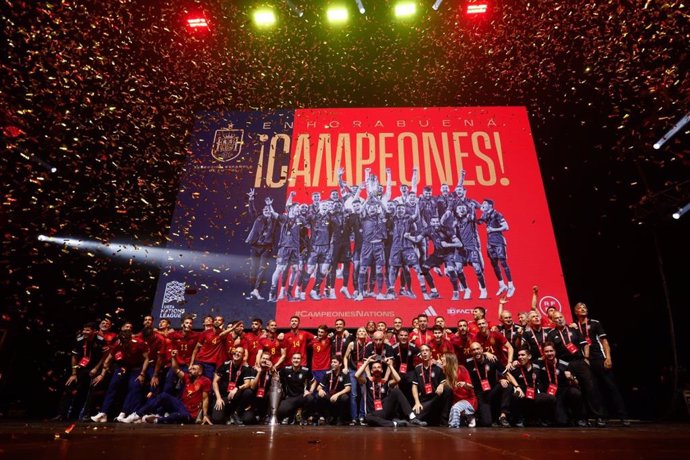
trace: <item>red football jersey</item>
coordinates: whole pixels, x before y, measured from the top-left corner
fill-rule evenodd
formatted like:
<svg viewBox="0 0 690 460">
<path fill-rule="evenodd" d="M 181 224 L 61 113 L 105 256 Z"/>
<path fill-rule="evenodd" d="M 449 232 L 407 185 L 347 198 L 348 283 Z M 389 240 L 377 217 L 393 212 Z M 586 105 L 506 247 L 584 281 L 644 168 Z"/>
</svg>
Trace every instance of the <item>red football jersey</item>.
<svg viewBox="0 0 690 460">
<path fill-rule="evenodd" d="M 196 356 L 196 361 L 218 365 L 225 361 L 225 342 L 224 338 L 219 336 L 219 332 L 214 329 L 210 329 L 202 332 L 199 337 L 199 342 L 201 346 Z"/>
<path fill-rule="evenodd" d="M 191 363 L 191 357 L 198 341 L 199 333 L 191 331 L 184 335 L 182 331 L 178 331 L 167 335 L 170 340 L 170 350 L 177 350 L 176 360 L 179 365 L 184 366 L 189 366 Z"/>
<path fill-rule="evenodd" d="M 270 356 L 271 362 L 275 365 L 281 357 L 281 345 L 277 338 L 272 339 L 266 338 L 260 339 L 260 346 L 263 351 L 263 354 L 267 354 Z"/>
<path fill-rule="evenodd" d="M 316 337 L 312 333 L 304 331 L 299 331 L 295 333 L 291 331 L 284 334 L 282 345 L 286 350 L 286 354 L 287 358 L 284 365 L 291 365 L 291 359 L 294 353 L 301 352 L 301 366 L 307 366 L 307 344 Z"/>
<path fill-rule="evenodd" d="M 211 382 L 206 376 L 199 376 L 193 382 L 188 373 L 185 373 L 184 378 L 184 388 L 181 398 L 184 405 L 191 416 L 195 420 L 202 408 L 203 398 L 203 393 L 209 393 L 211 389 Z"/>
<path fill-rule="evenodd" d="M 312 365 L 311 370 L 321 371 L 330 369 L 331 349 L 331 339 L 327 337 L 320 340 L 316 338 L 311 341 L 312 355 Z"/>
<path fill-rule="evenodd" d="M 258 352 L 261 347 L 261 341 L 262 337 L 253 333 L 254 332 L 248 332 L 243 335 L 242 341 L 242 345 L 247 351 L 247 364 L 250 366 L 254 366 L 256 363 L 256 359 Z"/>
</svg>

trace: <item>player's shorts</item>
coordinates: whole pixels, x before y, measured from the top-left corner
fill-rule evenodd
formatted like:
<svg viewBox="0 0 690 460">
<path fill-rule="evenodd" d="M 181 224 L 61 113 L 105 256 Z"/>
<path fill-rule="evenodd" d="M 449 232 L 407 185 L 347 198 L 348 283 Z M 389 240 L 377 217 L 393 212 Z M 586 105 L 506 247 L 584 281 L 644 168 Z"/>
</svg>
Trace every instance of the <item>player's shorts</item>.
<svg viewBox="0 0 690 460">
<path fill-rule="evenodd" d="M 382 242 L 374 243 L 367 242 L 363 242 L 361 250 L 360 259 L 360 267 L 367 267 L 375 263 L 375 265 L 380 267 L 385 265 L 385 257 L 384 246 Z"/>
<path fill-rule="evenodd" d="M 457 256 L 457 262 L 462 266 L 478 264 L 478 265 L 482 265 L 482 261 L 480 252 L 476 249 L 469 249 L 464 247 L 458 249 Z"/>
<path fill-rule="evenodd" d="M 391 254 L 389 260 L 389 265 L 397 267 L 405 265 L 406 266 L 413 266 L 419 264 L 419 259 L 416 252 L 413 248 L 402 248 L 396 247 L 391 250 Z"/>
<path fill-rule="evenodd" d="M 281 247 L 278 251 L 277 260 L 277 264 L 282 265 L 297 265 L 299 261 L 299 252 L 297 248 L 289 247 Z"/>
<path fill-rule="evenodd" d="M 507 259 L 507 249 L 505 245 L 489 245 L 487 249 L 488 249 L 488 254 L 491 259 Z"/>
<path fill-rule="evenodd" d="M 350 244 L 349 239 L 347 242 L 342 244 L 338 244 L 333 247 L 332 254 L 332 261 L 335 263 L 339 263 L 350 262 L 352 259 L 350 248 Z"/>
<path fill-rule="evenodd" d="M 309 255 L 308 264 L 309 265 L 326 264 L 330 264 L 332 259 L 332 249 L 330 245 L 316 245 L 312 247 L 312 250 Z"/>
<path fill-rule="evenodd" d="M 447 266 L 454 266 L 455 262 L 453 252 L 445 254 L 439 254 L 436 252 L 426 258 L 423 264 L 426 267 L 430 268 L 435 267 L 440 267 L 443 263 Z"/>
</svg>

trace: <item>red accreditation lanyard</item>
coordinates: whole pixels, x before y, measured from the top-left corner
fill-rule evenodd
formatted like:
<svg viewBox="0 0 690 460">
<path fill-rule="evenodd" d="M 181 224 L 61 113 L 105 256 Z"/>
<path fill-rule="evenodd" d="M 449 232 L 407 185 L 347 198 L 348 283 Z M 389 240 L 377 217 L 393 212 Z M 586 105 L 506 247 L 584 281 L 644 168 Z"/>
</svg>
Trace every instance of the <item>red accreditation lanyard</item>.
<svg viewBox="0 0 690 460">
<path fill-rule="evenodd" d="M 336 376 L 335 374 L 331 374 L 331 380 L 329 383 L 329 394 L 334 394 L 339 382 L 338 379 L 340 374 Z"/>
<path fill-rule="evenodd" d="M 358 367 L 360 367 L 363 362 L 363 349 L 361 353 L 360 352 L 360 342 L 358 339 L 355 345 L 356 345 L 356 359 L 358 363 Z"/>
<path fill-rule="evenodd" d="M 567 328 L 563 328 L 566 330 L 566 334 L 568 338 L 568 340 L 566 343 L 562 330 L 558 330 L 560 336 L 562 340 L 564 345 L 568 351 L 568 352 L 572 354 L 576 354 L 579 350 L 577 346 L 576 345 L 572 343 L 572 339 L 570 333 L 570 332 Z"/>
<path fill-rule="evenodd" d="M 407 359 L 403 359 L 402 350 L 402 346 L 399 346 L 399 350 L 400 362 L 399 372 L 404 373 L 408 372 L 407 371 Z M 409 347 L 405 355 L 409 356 Z"/>
<path fill-rule="evenodd" d="M 428 372 L 428 378 L 426 375 L 425 369 L 424 365 L 422 365 L 421 372 L 422 382 L 424 389 L 425 394 L 430 394 L 433 390 L 432 391 L 431 376 L 431 368 L 429 365 Z"/>
<path fill-rule="evenodd" d="M 490 383 L 488 380 L 488 365 L 484 365 L 485 373 L 485 378 L 482 378 L 481 374 L 479 370 L 480 364 L 475 357 L 474 359 L 473 357 L 475 364 L 475 371 L 480 381 L 482 391 L 489 391 L 491 388 Z"/>
<path fill-rule="evenodd" d="M 556 370 L 555 365 L 554 363 L 553 374 L 553 378 L 552 375 L 549 371 L 549 367 L 550 367 L 548 362 L 545 362 L 547 375 L 549 381 L 549 385 L 547 391 L 548 395 L 556 396 L 557 389 L 558 387 L 558 383 L 556 379 Z"/>
<path fill-rule="evenodd" d="M 536 332 L 532 330 L 532 335 L 539 351 L 540 355 L 543 356 L 542 346 L 541 345 L 537 338 Z M 540 330 L 542 337 L 542 343 L 545 341 L 544 332 L 543 326 Z"/>
<path fill-rule="evenodd" d="M 229 370 L 229 376 L 228 391 L 231 391 L 237 388 L 240 376 L 241 376 L 241 366 L 236 372 L 236 376 L 234 380 L 233 380 L 232 376 L 234 366 L 232 362 L 231 362 Z"/>
<path fill-rule="evenodd" d="M 90 361 L 91 351 L 91 349 L 89 349 L 87 354 L 87 345 L 88 343 L 86 339 L 84 339 L 84 344 L 83 355 L 79 363 L 79 366 L 84 367 L 86 367 Z"/>
<path fill-rule="evenodd" d="M 257 389 L 256 397 L 259 398 L 264 398 L 265 394 L 265 389 L 267 384 L 269 371 L 265 371 L 264 377 L 263 379 L 263 383 L 260 383 L 259 387 Z"/>
<path fill-rule="evenodd" d="M 578 322 L 578 328 L 581 334 L 585 339 L 590 346 L 591 344 L 591 339 L 589 334 L 590 328 L 590 324 L 588 320 L 586 318 L 584 325 L 584 332 L 582 328 L 583 324 Z"/>
<path fill-rule="evenodd" d="M 341 356 L 342 354 L 342 349 L 344 341 L 345 340 L 341 337 L 340 336 L 340 341 L 338 341 L 338 337 L 336 334 L 335 339 L 335 355 L 337 356 Z"/>
<path fill-rule="evenodd" d="M 526 387 L 525 396 L 528 399 L 534 399 L 535 397 L 535 388 L 534 381 L 535 383 L 534 369 L 532 372 L 532 376 L 531 385 L 527 380 L 526 375 L 522 366 L 520 368 Z"/>
<path fill-rule="evenodd" d="M 382 383 L 377 383 L 376 381 L 372 380 L 372 392 L 374 407 L 374 411 L 378 411 L 383 409 L 382 402 Z M 378 397 L 377 399 L 376 393 L 376 389 L 377 385 L 379 388 Z"/>
</svg>

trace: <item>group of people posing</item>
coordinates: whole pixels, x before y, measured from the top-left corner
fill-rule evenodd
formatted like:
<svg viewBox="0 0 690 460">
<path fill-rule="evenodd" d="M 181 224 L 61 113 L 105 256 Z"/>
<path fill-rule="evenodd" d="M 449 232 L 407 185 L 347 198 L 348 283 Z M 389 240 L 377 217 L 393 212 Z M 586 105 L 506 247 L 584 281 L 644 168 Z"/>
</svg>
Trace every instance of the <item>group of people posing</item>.
<svg viewBox="0 0 690 460">
<path fill-rule="evenodd" d="M 289 300 L 353 299 L 360 301 L 368 297 L 378 300 L 393 300 L 398 297 L 416 298 L 411 276 L 415 274 L 423 300 L 440 298 L 437 283 L 443 274 L 447 276 L 452 291 L 451 300 L 472 299 L 472 292 L 463 269 L 468 265 L 474 271 L 481 299 L 488 298 L 479 226 L 486 226 L 486 250 L 498 283 L 497 295 L 513 296 L 515 288 L 507 259 L 507 243 L 503 234 L 509 227 L 503 215 L 495 209 L 493 199 L 484 199 L 481 203 L 468 197 L 464 185 L 464 171 L 454 191 L 448 184 L 442 184 L 438 195 L 433 195 L 431 186 L 424 186 L 421 195 L 417 195 L 417 171 L 413 170 L 412 185 L 401 184 L 399 196 L 392 198 L 390 169 L 387 173 L 385 189 L 367 169 L 364 182 L 358 185 L 348 185 L 339 170 L 340 190 L 332 190 L 325 200 L 318 191 L 311 194 L 311 203 L 298 203 L 294 200 L 296 193 L 291 191 L 282 214 L 273 208 L 273 199 L 266 197 L 261 211 L 256 208 L 254 189 L 248 193 L 249 212 L 255 218 L 245 241 L 250 247 L 250 291 L 246 299 L 265 300 L 266 292 L 261 292 L 271 260 L 276 257 L 276 266 L 271 278 L 268 301 Z"/>
<path fill-rule="evenodd" d="M 85 324 L 72 351 L 71 373 L 65 385 L 57 419 L 72 419 L 100 423 L 112 420 L 125 423 L 188 423 L 249 425 L 277 420 L 282 423 L 385 426 L 526 426 L 588 426 L 590 418 L 600 428 L 607 424 L 602 394 L 612 403 L 608 413 L 627 425 L 625 407 L 613 376 L 611 353 L 606 334 L 598 321 L 589 318 L 586 304 L 578 303 L 574 309 L 576 321 L 568 326 L 562 313 L 551 307 L 544 319 L 536 309 L 520 313 L 516 324 L 503 296 L 499 302 L 499 324 L 489 324 L 484 307 L 475 307 L 472 321 L 461 319 L 452 331 L 441 316 L 432 319 L 421 313 L 407 328 L 399 317 L 390 325 L 372 322 L 349 332 L 343 319 L 336 320 L 333 327 L 319 325 L 315 335 L 300 328 L 300 319 L 292 316 L 287 332 L 279 332 L 275 320 L 253 319 L 249 331 L 240 320 L 226 324 L 222 316 L 204 318 L 202 332 L 195 331 L 192 317 L 186 317 L 177 331 L 163 318 L 154 329 L 152 316 L 145 317 L 141 332 L 133 335 L 133 324 L 125 321 L 115 333 L 109 320 Z"/>
</svg>

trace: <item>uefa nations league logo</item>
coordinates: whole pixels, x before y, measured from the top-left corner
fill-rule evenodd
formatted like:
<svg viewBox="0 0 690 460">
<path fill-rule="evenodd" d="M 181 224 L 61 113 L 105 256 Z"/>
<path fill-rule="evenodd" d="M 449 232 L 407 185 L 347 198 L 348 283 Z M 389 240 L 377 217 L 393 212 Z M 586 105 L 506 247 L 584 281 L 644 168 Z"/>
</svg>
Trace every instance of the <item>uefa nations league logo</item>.
<svg viewBox="0 0 690 460">
<path fill-rule="evenodd" d="M 232 123 L 230 123 L 227 128 L 223 128 L 216 130 L 214 137 L 213 145 L 211 150 L 211 154 L 214 159 L 220 162 L 227 162 L 236 158 L 240 155 L 242 147 L 244 143 L 244 129 L 234 129 Z"/>
</svg>

